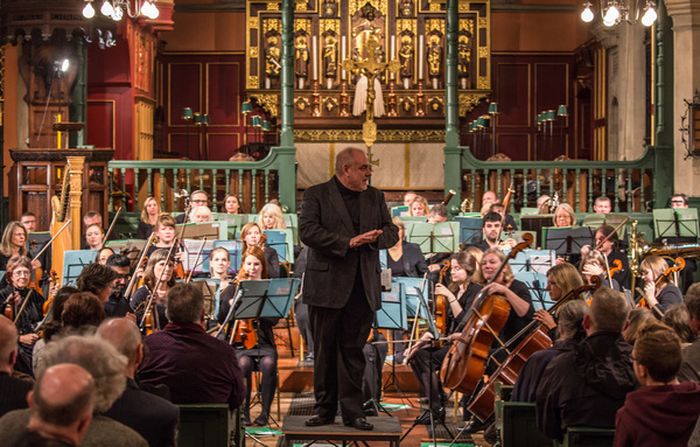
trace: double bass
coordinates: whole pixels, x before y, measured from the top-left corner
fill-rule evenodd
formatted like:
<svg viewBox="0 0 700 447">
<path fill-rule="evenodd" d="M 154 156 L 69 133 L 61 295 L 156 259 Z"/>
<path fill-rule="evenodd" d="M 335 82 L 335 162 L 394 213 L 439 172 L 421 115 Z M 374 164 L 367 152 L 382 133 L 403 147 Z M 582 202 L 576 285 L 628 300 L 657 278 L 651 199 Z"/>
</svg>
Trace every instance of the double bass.
<svg viewBox="0 0 700 447">
<path fill-rule="evenodd" d="M 456 390 L 468 395 L 473 392 L 484 374 L 486 364 L 490 357 L 491 347 L 508 320 L 511 310 L 511 306 L 503 296 L 496 294 L 485 295 L 482 291 L 475 299 L 460 325 L 463 329 L 459 337 L 452 344 L 441 366 L 440 375 L 443 385 L 452 390 Z M 502 273 L 509 261 L 514 258 L 517 254 L 531 245 L 533 241 L 532 236 L 527 233 L 523 235 L 524 242 L 518 243 L 508 255 L 488 284 L 493 283 Z"/>
</svg>

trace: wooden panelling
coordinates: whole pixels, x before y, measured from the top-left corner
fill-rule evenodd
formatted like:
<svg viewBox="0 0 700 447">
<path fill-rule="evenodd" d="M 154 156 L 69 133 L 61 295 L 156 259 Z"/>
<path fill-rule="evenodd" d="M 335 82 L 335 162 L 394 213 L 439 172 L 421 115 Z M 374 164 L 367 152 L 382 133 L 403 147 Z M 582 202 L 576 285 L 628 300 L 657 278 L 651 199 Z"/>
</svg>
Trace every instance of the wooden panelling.
<svg viewBox="0 0 700 447">
<path fill-rule="evenodd" d="M 87 120 L 89 124 L 87 128 L 87 143 L 98 148 L 116 148 L 115 136 L 116 104 L 115 100 L 95 99 L 90 99 L 87 105 Z"/>
<path fill-rule="evenodd" d="M 176 63 L 168 64 L 166 84 L 167 92 L 168 96 L 167 101 L 168 126 L 187 126 L 191 125 L 182 119 L 182 110 L 186 107 L 190 107 L 194 113 L 202 112 L 203 104 L 201 93 L 201 89 L 203 77 L 202 74 L 203 67 L 201 63 Z"/>
<path fill-rule="evenodd" d="M 495 89 L 497 93 L 497 101 L 499 105 L 499 110 L 501 114 L 498 118 L 498 126 L 503 128 L 515 126 L 529 126 L 531 113 L 530 100 L 531 96 L 531 77 L 530 73 L 531 67 L 529 63 L 515 63 L 506 62 L 495 64 L 495 79 L 496 77 Z"/>
<path fill-rule="evenodd" d="M 501 152 L 507 155 L 512 159 L 517 160 L 527 160 L 531 158 L 530 154 L 531 150 L 530 145 L 531 135 L 527 133 L 513 133 L 505 132 L 497 135 L 497 146 Z"/>
</svg>

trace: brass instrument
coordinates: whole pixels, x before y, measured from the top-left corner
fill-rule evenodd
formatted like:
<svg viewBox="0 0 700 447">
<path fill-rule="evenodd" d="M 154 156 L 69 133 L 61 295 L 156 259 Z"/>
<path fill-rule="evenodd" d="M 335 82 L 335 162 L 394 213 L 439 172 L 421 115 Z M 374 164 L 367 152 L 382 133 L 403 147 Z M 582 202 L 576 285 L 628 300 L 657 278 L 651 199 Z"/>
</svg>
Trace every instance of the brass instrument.
<svg viewBox="0 0 700 447">
<path fill-rule="evenodd" d="M 443 206 L 447 206 L 448 204 L 454 196 L 455 194 L 456 196 L 456 191 L 452 189 L 450 189 L 443 200 L 442 203 Z"/>
<path fill-rule="evenodd" d="M 460 206 L 460 210 L 462 213 L 466 213 L 474 211 L 473 210 L 473 202 L 471 198 L 466 198 L 461 202 Z"/>
</svg>

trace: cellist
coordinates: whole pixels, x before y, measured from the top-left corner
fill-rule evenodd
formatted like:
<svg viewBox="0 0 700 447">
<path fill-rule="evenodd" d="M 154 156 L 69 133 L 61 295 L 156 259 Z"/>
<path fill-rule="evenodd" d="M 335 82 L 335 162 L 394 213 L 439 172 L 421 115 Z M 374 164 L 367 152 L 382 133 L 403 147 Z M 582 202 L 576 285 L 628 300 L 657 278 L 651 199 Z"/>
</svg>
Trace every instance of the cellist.
<svg viewBox="0 0 700 447">
<path fill-rule="evenodd" d="M 449 310 L 448 314 L 447 335 L 449 341 L 455 335 L 459 335 L 458 323 L 469 308 L 482 287 L 474 281 L 475 276 L 478 271 L 478 265 L 475 257 L 467 251 L 462 251 L 451 256 L 450 263 L 450 271 L 451 283 L 449 288 L 441 284 L 437 284 L 435 288 L 435 295 L 442 295 L 446 298 Z M 449 343 L 439 348 L 430 345 L 433 335 L 428 331 L 422 335 L 420 341 L 413 346 L 406 355 L 408 362 L 423 388 L 425 394 L 429 397 L 433 419 L 438 422 L 444 421 L 445 413 L 442 394 L 438 376 L 436 372 L 440 367 L 450 347 Z M 422 424 L 429 424 L 430 415 L 426 413 L 416 421 Z"/>
<path fill-rule="evenodd" d="M 658 310 L 657 314 L 663 315 L 670 306 L 683 302 L 683 298 L 680 289 L 663 274 L 669 268 L 665 258 L 653 255 L 647 257 L 641 262 L 640 267 L 641 276 L 644 283 L 644 297 L 649 308 Z"/>
</svg>

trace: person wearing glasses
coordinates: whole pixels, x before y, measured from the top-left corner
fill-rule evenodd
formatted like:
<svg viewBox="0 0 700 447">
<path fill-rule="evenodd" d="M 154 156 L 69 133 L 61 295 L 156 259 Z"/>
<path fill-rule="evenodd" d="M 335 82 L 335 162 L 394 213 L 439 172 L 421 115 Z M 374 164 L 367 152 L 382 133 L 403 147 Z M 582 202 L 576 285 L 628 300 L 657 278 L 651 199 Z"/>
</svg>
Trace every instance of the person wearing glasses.
<svg viewBox="0 0 700 447">
<path fill-rule="evenodd" d="M 683 293 L 685 293 L 693 282 L 694 273 L 697 269 L 697 261 L 693 258 L 685 258 L 686 262 L 686 266 L 680 273 L 680 288 Z M 682 193 L 675 193 L 671 198 L 669 202 L 671 209 L 687 209 L 689 206 L 688 197 Z M 694 242 L 685 238 L 676 238 L 673 237 L 665 239 L 668 244 Z"/>
<path fill-rule="evenodd" d="M 686 195 L 682 193 L 678 193 L 673 195 L 670 200 L 670 207 L 674 209 L 677 209 L 688 208 L 688 198 Z"/>
<path fill-rule="evenodd" d="M 209 203 L 209 197 L 207 192 L 202 190 L 196 190 L 190 194 L 190 206 L 193 208 L 203 206 L 208 207 Z M 183 214 L 176 217 L 175 220 L 178 224 L 184 223 L 185 215 Z"/>
</svg>

